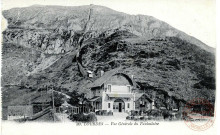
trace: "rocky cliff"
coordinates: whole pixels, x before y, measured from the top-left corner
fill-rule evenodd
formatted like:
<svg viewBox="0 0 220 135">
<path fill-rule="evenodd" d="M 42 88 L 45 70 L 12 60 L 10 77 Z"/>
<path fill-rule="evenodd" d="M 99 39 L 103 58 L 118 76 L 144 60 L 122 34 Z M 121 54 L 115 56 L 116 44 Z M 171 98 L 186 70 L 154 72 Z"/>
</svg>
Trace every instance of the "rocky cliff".
<svg viewBox="0 0 220 135">
<path fill-rule="evenodd" d="M 197 97 L 207 98 L 213 101 L 215 100 L 215 60 L 214 49 L 209 47 L 200 41 L 174 28 L 168 24 L 150 16 L 138 15 L 130 15 L 112 10 L 105 7 L 93 5 L 73 7 L 49 6 L 35 6 L 24 8 L 14 8 L 9 10 L 3 11 L 3 15 L 8 22 L 8 27 L 3 33 L 2 85 L 7 90 L 7 86 L 15 85 L 33 89 L 43 88 L 48 85 L 52 85 L 70 90 L 87 91 L 84 86 L 97 78 L 99 68 L 108 71 L 120 66 L 129 74 L 134 76 L 135 81 L 140 85 L 141 89 L 151 89 L 159 91 L 163 91 L 179 99 L 188 100 Z M 87 79 L 86 74 L 87 69 L 93 71 L 95 75 L 94 79 Z"/>
</svg>

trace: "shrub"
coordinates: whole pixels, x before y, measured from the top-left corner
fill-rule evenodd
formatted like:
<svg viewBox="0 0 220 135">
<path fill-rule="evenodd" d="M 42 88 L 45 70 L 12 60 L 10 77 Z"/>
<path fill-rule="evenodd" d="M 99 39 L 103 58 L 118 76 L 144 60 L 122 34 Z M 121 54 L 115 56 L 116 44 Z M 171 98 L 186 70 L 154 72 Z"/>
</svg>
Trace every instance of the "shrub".
<svg viewBox="0 0 220 135">
<path fill-rule="evenodd" d="M 172 117 L 172 115 L 168 112 L 170 111 L 164 110 L 162 113 L 163 118 L 166 119 Z"/>
<path fill-rule="evenodd" d="M 111 115 L 113 115 L 113 113 L 114 112 L 110 111 L 108 113 L 109 117 Z"/>
<path fill-rule="evenodd" d="M 97 121 L 97 118 L 95 114 L 93 113 L 89 113 L 87 116 L 87 121 L 90 122 Z"/>
<path fill-rule="evenodd" d="M 100 115 L 100 111 L 96 111 L 96 113 L 95 111 L 96 115 Z"/>
<path fill-rule="evenodd" d="M 156 117 L 161 115 L 161 110 L 152 109 L 148 111 L 147 110 L 147 114 L 150 116 Z"/>
<path fill-rule="evenodd" d="M 143 116 L 139 118 L 141 119 L 139 120 L 144 120 L 144 116 Z"/>
<path fill-rule="evenodd" d="M 138 111 L 136 111 L 132 110 L 131 112 L 131 116 L 138 116 L 139 112 L 138 114 Z"/>
<path fill-rule="evenodd" d="M 107 114 L 108 116 L 107 110 L 102 110 L 102 114 L 106 116 Z"/>
<path fill-rule="evenodd" d="M 86 122 L 90 122 L 97 121 L 97 118 L 95 114 L 93 113 L 91 113 L 87 115 L 83 114 L 72 114 L 69 116 L 70 120 L 75 121 Z"/>
<path fill-rule="evenodd" d="M 181 114 L 183 113 L 179 112 L 175 115 L 177 119 L 182 119 L 181 115 L 182 116 Z"/>
</svg>

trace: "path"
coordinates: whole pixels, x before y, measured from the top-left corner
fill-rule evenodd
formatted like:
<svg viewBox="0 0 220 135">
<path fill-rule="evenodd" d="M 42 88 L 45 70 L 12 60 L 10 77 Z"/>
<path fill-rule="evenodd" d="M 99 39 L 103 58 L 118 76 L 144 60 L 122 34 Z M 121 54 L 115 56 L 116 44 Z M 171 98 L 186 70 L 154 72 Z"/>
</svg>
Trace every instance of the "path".
<svg viewBox="0 0 220 135">
<path fill-rule="evenodd" d="M 72 122 L 68 117 L 67 119 L 68 115 L 65 113 L 55 113 L 55 116 L 60 120 L 58 121 L 65 122 Z"/>
<path fill-rule="evenodd" d="M 98 122 L 113 122 L 111 121 L 118 122 L 125 121 L 127 116 L 129 115 L 126 113 L 122 113 L 114 112 L 113 116 L 101 116 L 97 115 Z"/>
<path fill-rule="evenodd" d="M 98 122 L 113 122 L 111 121 L 118 122 L 122 122 L 126 120 L 126 117 L 129 115 L 126 113 L 119 113 L 115 112 L 113 116 L 104 116 L 96 115 L 97 117 Z M 68 116 L 67 114 L 63 113 L 55 113 L 55 116 L 60 120 L 58 121 L 65 122 L 72 122 L 71 120 L 67 118 Z"/>
</svg>

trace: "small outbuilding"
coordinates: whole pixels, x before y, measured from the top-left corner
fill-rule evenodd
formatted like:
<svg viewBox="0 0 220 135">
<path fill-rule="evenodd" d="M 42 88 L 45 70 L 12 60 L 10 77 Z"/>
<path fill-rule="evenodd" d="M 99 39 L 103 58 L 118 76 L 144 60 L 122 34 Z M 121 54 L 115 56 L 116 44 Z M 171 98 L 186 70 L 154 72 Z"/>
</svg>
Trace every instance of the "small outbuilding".
<svg viewBox="0 0 220 135">
<path fill-rule="evenodd" d="M 33 106 L 31 105 L 18 105 L 16 106 L 8 106 L 8 114 L 7 119 L 10 120 L 17 120 L 25 118 L 32 117 L 33 115 Z"/>
</svg>

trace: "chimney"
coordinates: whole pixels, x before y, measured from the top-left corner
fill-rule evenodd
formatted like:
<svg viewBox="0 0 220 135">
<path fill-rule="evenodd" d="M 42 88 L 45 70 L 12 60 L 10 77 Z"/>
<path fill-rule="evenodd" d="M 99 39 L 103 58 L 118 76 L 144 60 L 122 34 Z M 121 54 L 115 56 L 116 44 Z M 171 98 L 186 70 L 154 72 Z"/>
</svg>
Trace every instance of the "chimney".
<svg viewBox="0 0 220 135">
<path fill-rule="evenodd" d="M 153 94 L 152 105 L 152 109 L 156 109 L 155 104 L 156 95 L 156 91 L 153 91 L 152 96 Z"/>
<path fill-rule="evenodd" d="M 100 76 L 103 76 L 104 75 L 104 71 L 102 69 L 100 72 Z"/>
<path fill-rule="evenodd" d="M 93 78 L 93 72 L 89 70 L 87 71 L 88 75 L 89 78 Z"/>
<path fill-rule="evenodd" d="M 134 79 L 134 75 L 131 75 L 132 81 Z"/>
</svg>

